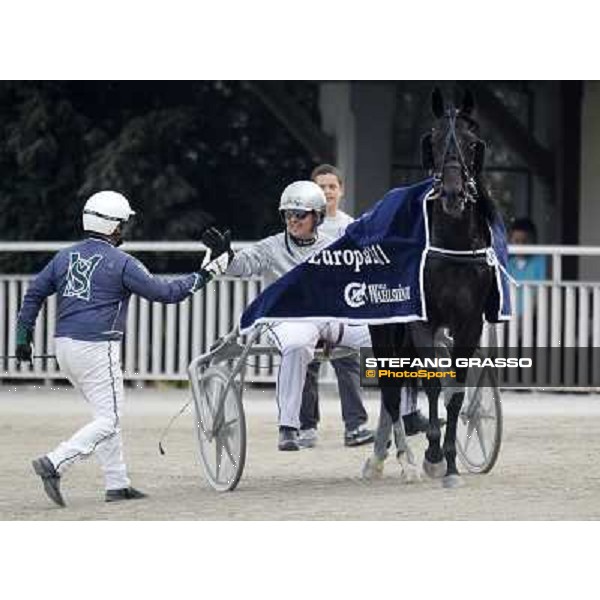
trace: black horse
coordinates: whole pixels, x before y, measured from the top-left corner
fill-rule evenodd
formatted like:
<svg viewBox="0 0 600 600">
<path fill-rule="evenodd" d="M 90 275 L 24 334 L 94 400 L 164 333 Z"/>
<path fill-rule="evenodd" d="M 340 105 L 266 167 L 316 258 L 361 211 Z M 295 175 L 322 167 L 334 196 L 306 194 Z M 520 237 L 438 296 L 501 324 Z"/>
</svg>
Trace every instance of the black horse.
<svg viewBox="0 0 600 600">
<path fill-rule="evenodd" d="M 452 355 L 469 358 L 477 348 L 482 331 L 484 311 L 494 284 L 494 268 L 488 263 L 485 251 L 491 244 L 488 224 L 495 218 L 495 207 L 481 180 L 485 147 L 478 134 L 478 125 L 471 115 L 475 104 L 469 91 L 464 94 L 460 108 L 445 105 L 440 89 L 435 89 L 432 95 L 432 107 L 435 120 L 432 130 L 422 138 L 423 165 L 433 177 L 433 190 L 429 200 L 430 247 L 424 270 L 424 290 L 427 308 L 427 322 L 370 326 L 373 349 L 376 356 L 409 355 L 431 358 L 435 357 L 434 338 L 441 328 L 447 328 L 453 341 Z M 428 445 L 423 465 L 425 472 L 432 477 L 444 477 L 444 486 L 453 487 L 460 483 L 456 463 L 456 430 L 463 399 L 467 368 L 458 368 L 456 372 L 457 385 L 451 389 L 451 396 L 447 404 L 447 424 L 442 448 L 438 403 L 441 386 L 437 379 L 424 383 L 429 405 Z M 408 450 L 399 413 L 400 388 L 382 388 L 382 401 L 393 423 L 399 459 Z"/>
</svg>

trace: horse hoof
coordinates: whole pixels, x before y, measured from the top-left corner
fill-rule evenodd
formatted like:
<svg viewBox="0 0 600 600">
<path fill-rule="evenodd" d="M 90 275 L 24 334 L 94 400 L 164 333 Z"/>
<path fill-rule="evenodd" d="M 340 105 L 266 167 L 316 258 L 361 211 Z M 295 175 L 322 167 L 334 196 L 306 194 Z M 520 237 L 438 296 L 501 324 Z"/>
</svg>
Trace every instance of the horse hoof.
<svg viewBox="0 0 600 600">
<path fill-rule="evenodd" d="M 442 460 L 436 463 L 432 463 L 425 459 L 423 461 L 423 470 L 429 477 L 433 479 L 437 479 L 441 478 L 445 475 L 447 468 L 446 461 L 444 457 Z"/>
<path fill-rule="evenodd" d="M 421 481 L 421 476 L 418 467 L 415 465 L 408 465 L 403 468 L 400 477 L 401 483 L 410 484 L 417 483 Z"/>
<path fill-rule="evenodd" d="M 421 480 L 421 475 L 419 469 L 417 465 L 408 461 L 407 457 L 403 454 L 398 456 L 398 461 L 400 465 L 401 469 L 400 479 L 402 483 L 410 484 L 420 482 Z"/>
<path fill-rule="evenodd" d="M 385 459 L 377 457 L 376 455 L 371 455 L 365 462 L 362 468 L 361 476 L 365 480 L 369 481 L 382 478 L 383 474 Z"/>
<path fill-rule="evenodd" d="M 454 489 L 463 486 L 462 478 L 456 474 L 451 474 L 453 475 L 448 475 L 443 478 L 443 487 L 447 489 Z"/>
</svg>

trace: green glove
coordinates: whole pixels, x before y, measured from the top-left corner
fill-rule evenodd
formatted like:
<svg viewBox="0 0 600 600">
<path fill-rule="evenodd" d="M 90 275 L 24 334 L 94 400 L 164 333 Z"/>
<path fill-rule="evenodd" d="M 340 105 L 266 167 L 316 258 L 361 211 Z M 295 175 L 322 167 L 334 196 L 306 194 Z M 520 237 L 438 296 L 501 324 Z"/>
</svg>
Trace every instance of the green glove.
<svg viewBox="0 0 600 600">
<path fill-rule="evenodd" d="M 32 362 L 33 348 L 32 343 L 33 335 L 33 331 L 28 329 L 20 323 L 17 324 L 16 339 L 16 356 L 18 362 Z"/>
</svg>

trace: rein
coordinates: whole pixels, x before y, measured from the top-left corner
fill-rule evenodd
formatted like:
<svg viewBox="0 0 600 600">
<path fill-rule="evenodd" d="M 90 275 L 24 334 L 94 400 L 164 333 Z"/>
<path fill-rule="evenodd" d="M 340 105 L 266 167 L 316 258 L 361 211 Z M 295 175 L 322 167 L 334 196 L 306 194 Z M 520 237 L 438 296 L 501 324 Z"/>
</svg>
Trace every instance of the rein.
<svg viewBox="0 0 600 600">
<path fill-rule="evenodd" d="M 475 180 L 466 161 L 456 133 L 456 123 L 459 113 L 458 109 L 451 108 L 446 111 L 446 117 L 449 122 L 444 141 L 444 147 L 441 158 L 441 165 L 439 171 L 434 172 L 434 187 L 437 196 L 441 195 L 444 165 L 446 160 L 447 155 L 453 142 L 457 152 L 459 163 L 461 167 L 466 184 L 464 195 L 461 197 L 462 209 L 467 201 L 474 204 L 477 202 L 477 189 Z"/>
</svg>

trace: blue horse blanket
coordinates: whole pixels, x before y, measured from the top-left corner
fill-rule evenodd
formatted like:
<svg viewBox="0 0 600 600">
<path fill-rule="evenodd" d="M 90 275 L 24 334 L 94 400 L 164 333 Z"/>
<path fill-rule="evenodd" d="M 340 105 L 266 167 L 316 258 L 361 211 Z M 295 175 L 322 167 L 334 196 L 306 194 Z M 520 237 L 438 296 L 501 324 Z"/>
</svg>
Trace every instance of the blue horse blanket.
<svg viewBox="0 0 600 600">
<path fill-rule="evenodd" d="M 241 317 L 240 328 L 243 333 L 262 322 L 305 320 L 312 321 L 339 321 L 352 324 L 375 324 L 427 320 L 427 310 L 423 288 L 423 276 L 425 261 L 430 248 L 427 203 L 432 191 L 432 180 L 428 179 L 413 185 L 390 190 L 374 207 L 349 226 L 343 236 L 289 272 L 264 290 L 247 308 Z M 496 270 L 496 288 L 486 307 L 486 319 L 491 322 L 506 320 L 511 316 L 509 285 L 506 270 L 508 255 L 504 225 L 499 217 L 496 221 L 490 224 L 492 247 L 486 250 L 488 261 Z"/>
</svg>

